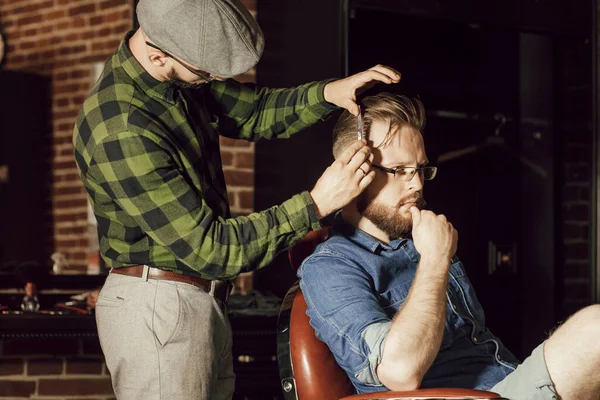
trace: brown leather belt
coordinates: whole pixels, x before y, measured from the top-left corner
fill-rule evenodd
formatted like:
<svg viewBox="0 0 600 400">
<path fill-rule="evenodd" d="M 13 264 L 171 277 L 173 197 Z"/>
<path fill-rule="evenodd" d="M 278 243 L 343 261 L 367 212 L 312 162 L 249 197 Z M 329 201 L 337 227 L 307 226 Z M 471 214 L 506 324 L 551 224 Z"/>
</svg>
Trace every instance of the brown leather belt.
<svg viewBox="0 0 600 400">
<path fill-rule="evenodd" d="M 175 281 L 190 284 L 199 288 L 210 294 L 214 297 L 220 300 L 225 304 L 227 302 L 232 284 L 228 281 L 209 280 L 180 274 L 174 272 L 162 270 L 158 268 L 148 267 L 148 272 L 147 279 Z M 136 265 L 136 266 L 112 268 L 110 273 L 114 273 L 129 276 L 143 278 L 145 265 Z"/>
</svg>

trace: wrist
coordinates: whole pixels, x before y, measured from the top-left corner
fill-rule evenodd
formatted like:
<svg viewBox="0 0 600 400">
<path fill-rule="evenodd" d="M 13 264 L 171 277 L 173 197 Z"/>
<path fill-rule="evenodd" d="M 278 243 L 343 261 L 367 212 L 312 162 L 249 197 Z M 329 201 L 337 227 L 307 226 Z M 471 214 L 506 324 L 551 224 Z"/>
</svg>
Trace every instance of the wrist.
<svg viewBox="0 0 600 400">
<path fill-rule="evenodd" d="M 422 254 L 419 263 L 420 268 L 426 270 L 438 271 L 443 270 L 445 274 L 445 272 L 449 269 L 451 262 L 451 257 L 437 254 Z"/>
<path fill-rule="evenodd" d="M 314 191 L 310 191 L 309 194 L 312 199 L 313 204 L 317 217 L 319 220 L 323 218 L 329 214 L 324 211 L 324 210 L 321 204 L 321 202 L 319 196 Z"/>
<path fill-rule="evenodd" d="M 323 90 L 323 98 L 327 104 L 336 109 L 340 107 L 339 100 L 336 96 L 337 84 L 340 80 L 331 80 L 324 85 Z"/>
<path fill-rule="evenodd" d="M 332 82 L 328 82 L 328 83 L 324 85 L 323 90 L 323 99 L 327 102 L 333 104 L 330 99 L 331 99 L 331 85 L 333 81 Z"/>
</svg>

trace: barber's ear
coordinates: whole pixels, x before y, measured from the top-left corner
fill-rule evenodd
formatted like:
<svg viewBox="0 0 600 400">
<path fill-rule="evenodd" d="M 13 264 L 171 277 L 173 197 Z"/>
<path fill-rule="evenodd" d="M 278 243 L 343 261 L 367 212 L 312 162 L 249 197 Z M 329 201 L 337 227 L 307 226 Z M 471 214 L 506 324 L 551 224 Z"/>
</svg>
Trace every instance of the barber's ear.
<svg viewBox="0 0 600 400">
<path fill-rule="evenodd" d="M 163 67 L 166 63 L 168 59 L 168 57 L 163 53 L 159 50 L 155 49 L 150 49 L 148 55 L 149 59 L 153 65 L 157 66 L 158 67 Z"/>
</svg>

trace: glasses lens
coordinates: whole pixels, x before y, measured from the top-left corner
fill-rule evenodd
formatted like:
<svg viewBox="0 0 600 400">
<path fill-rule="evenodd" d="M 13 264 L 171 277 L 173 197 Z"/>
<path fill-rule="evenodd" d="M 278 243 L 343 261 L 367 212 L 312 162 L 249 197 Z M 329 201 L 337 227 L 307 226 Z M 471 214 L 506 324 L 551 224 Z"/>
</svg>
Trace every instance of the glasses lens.
<svg viewBox="0 0 600 400">
<path fill-rule="evenodd" d="M 416 168 L 412 167 L 400 167 L 395 169 L 394 176 L 395 179 L 403 181 L 411 181 L 414 176 L 416 172 Z"/>
<path fill-rule="evenodd" d="M 437 167 L 427 166 L 429 167 L 423 167 L 421 170 L 423 175 L 424 180 L 431 180 L 435 178 L 437 171 Z"/>
<path fill-rule="evenodd" d="M 397 179 L 404 181 L 411 181 L 418 170 L 419 175 L 422 180 L 431 180 L 435 178 L 437 171 L 437 167 L 429 166 L 421 167 L 417 168 L 413 167 L 406 167 L 400 168 L 396 171 L 395 175 Z"/>
</svg>

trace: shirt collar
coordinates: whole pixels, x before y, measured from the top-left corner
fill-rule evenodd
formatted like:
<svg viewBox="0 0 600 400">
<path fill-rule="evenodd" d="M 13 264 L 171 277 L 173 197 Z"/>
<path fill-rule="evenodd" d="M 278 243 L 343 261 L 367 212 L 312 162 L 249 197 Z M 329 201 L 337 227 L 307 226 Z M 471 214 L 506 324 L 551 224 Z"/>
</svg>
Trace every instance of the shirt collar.
<svg viewBox="0 0 600 400">
<path fill-rule="evenodd" d="M 382 242 L 344 220 L 340 211 L 335 216 L 333 223 L 333 228 L 351 241 L 367 249 L 373 253 L 376 253 L 382 250 L 397 250 L 410 239 L 410 236 L 393 240 L 387 244 Z"/>
<path fill-rule="evenodd" d="M 118 59 L 122 67 L 131 78 L 143 91 L 151 96 L 162 98 L 173 104 L 175 103 L 175 88 L 166 82 L 159 81 L 147 72 L 133 55 L 128 45 L 128 42 L 135 32 L 135 29 L 127 33 L 123 39 L 117 51 Z"/>
</svg>

